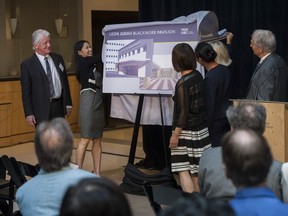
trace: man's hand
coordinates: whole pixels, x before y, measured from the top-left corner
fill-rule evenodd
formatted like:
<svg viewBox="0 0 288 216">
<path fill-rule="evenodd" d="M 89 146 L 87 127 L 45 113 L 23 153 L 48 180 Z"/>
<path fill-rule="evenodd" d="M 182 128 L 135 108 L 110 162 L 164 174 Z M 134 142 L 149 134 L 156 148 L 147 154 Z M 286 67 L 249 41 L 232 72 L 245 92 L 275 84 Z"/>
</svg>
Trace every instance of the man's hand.
<svg viewBox="0 0 288 216">
<path fill-rule="evenodd" d="M 28 124 L 35 128 L 36 122 L 35 116 L 34 115 L 30 115 L 26 117 L 26 120 Z"/>
</svg>

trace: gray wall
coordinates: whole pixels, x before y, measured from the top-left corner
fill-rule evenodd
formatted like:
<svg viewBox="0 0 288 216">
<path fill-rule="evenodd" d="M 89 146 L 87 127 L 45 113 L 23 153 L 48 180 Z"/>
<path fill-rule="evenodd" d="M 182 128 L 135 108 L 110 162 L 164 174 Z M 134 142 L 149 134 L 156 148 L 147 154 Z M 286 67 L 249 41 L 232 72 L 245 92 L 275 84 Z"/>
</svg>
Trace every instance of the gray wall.
<svg viewBox="0 0 288 216">
<path fill-rule="evenodd" d="M 0 0 L 0 45 L 1 49 L 0 56 L 0 77 L 19 76 L 20 63 L 33 54 L 31 39 L 31 35 L 33 31 L 39 28 L 45 29 L 51 33 L 52 51 L 55 52 L 60 53 L 64 58 L 68 71 L 74 68 L 71 65 L 73 58 L 73 45 L 78 39 L 78 14 L 77 1 L 65 0 Z M 54 20 L 60 16 L 63 20 L 63 25 L 68 27 L 68 35 L 63 35 L 60 37 L 57 32 L 55 27 Z M 16 16 L 18 23 L 16 31 L 14 35 L 11 34 L 9 20 L 11 16 Z"/>
</svg>

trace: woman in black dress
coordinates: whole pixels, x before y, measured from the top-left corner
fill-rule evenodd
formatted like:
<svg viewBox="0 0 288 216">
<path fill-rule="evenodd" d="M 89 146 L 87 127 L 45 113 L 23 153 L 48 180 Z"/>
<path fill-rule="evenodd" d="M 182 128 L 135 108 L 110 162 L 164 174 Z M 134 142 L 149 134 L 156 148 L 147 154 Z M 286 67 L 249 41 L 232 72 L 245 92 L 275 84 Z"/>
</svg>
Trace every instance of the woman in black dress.
<svg viewBox="0 0 288 216">
<path fill-rule="evenodd" d="M 171 166 L 172 172 L 178 172 L 179 174 L 182 190 L 190 193 L 194 191 L 198 191 L 198 173 L 199 161 L 203 151 L 211 147 L 208 129 L 207 126 L 207 118 L 204 103 L 204 85 L 203 78 L 199 71 L 196 70 L 196 58 L 193 49 L 189 44 L 183 43 L 177 45 L 173 48 L 172 55 L 172 63 L 175 70 L 181 74 L 181 78 L 177 81 L 173 97 L 174 103 L 174 107 L 172 127 L 173 131 L 170 139 L 171 157 Z"/>
<path fill-rule="evenodd" d="M 91 139 L 92 142 L 92 153 L 94 170 L 95 174 L 100 175 L 101 161 L 102 148 L 101 143 L 101 138 L 103 134 L 104 120 L 104 112 L 102 100 L 102 76 L 96 69 L 96 64 L 101 62 L 100 56 L 92 56 L 92 49 L 88 41 L 80 40 L 75 44 L 74 49 L 74 54 L 76 69 L 76 76 L 78 80 L 81 85 L 80 98 L 80 104 L 79 111 L 80 119 L 81 139 L 76 151 L 76 162 L 80 169 L 82 168 L 85 155 L 87 147 Z"/>
<path fill-rule="evenodd" d="M 204 81 L 205 87 L 205 101 L 206 109 L 208 117 L 208 124 L 209 132 L 211 140 L 212 147 L 216 147 L 221 145 L 221 140 L 223 136 L 226 132 L 230 131 L 230 126 L 226 116 L 226 111 L 231 104 L 229 100 L 230 94 L 230 71 L 228 67 L 220 64 L 215 61 L 217 54 L 211 45 L 205 42 L 201 42 L 196 46 L 195 53 L 198 61 L 207 71 Z"/>
</svg>

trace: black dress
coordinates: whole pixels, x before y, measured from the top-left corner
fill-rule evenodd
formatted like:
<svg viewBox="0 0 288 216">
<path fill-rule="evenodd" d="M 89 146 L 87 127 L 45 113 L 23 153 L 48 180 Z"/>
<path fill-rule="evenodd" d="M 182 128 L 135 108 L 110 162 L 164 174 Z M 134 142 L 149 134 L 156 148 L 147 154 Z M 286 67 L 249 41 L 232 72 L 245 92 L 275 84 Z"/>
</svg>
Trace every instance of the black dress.
<svg viewBox="0 0 288 216">
<path fill-rule="evenodd" d="M 230 126 L 226 116 L 226 112 L 231 103 L 229 100 L 230 94 L 230 71 L 228 67 L 223 65 L 219 64 L 208 72 L 207 72 L 204 80 L 205 86 L 205 101 L 208 118 L 208 124 L 209 132 L 211 140 L 212 147 L 216 147 L 221 145 L 221 140 L 223 136 L 226 132 L 230 131 Z"/>
</svg>

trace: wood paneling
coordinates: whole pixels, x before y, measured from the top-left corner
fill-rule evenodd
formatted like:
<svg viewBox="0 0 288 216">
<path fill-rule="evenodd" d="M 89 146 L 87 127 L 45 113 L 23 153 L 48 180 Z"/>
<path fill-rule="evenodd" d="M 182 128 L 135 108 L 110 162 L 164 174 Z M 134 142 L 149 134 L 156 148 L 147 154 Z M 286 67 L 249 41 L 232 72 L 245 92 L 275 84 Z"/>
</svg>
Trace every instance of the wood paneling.
<svg viewBox="0 0 288 216">
<path fill-rule="evenodd" d="M 21 96 L 21 85 L 19 80 L 14 81 L 7 81 L 1 82 L 0 87 L 0 147 L 12 145 L 29 141 L 33 140 L 34 134 L 34 129 L 27 124 L 25 120 Z M 73 106 L 72 113 L 67 119 L 71 127 L 73 132 L 79 132 L 78 121 L 79 85 L 74 75 L 68 77 L 70 86 L 70 90 L 72 98 Z"/>
</svg>

